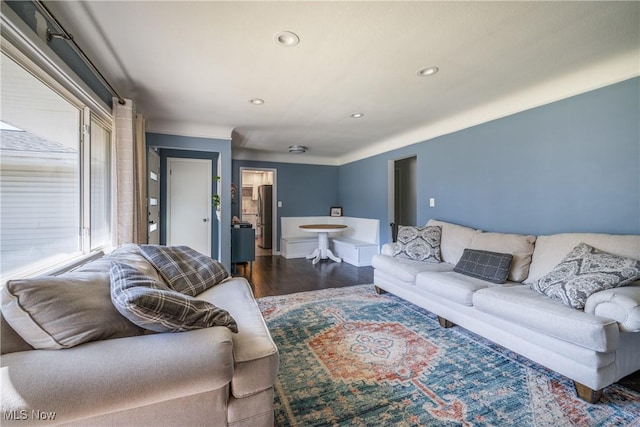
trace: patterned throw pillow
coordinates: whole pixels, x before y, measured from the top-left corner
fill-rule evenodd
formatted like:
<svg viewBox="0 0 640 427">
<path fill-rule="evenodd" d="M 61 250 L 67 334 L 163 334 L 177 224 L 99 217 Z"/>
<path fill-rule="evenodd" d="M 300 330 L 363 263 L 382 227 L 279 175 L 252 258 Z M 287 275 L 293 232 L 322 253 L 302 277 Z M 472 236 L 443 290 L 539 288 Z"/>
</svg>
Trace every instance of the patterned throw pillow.
<svg viewBox="0 0 640 427">
<path fill-rule="evenodd" d="M 558 300 L 571 307 L 578 309 L 583 309 L 589 296 L 602 290 L 623 286 L 640 278 L 640 261 L 615 255 L 601 251 L 584 243 L 580 243 L 549 273 L 538 280 L 531 288 L 547 296 Z"/>
<path fill-rule="evenodd" d="M 183 294 L 194 296 L 219 283 L 230 275 L 223 265 L 215 260 L 186 246 L 139 245 L 142 255 L 157 269 L 159 273 L 172 289 Z"/>
<path fill-rule="evenodd" d="M 513 256 L 510 254 L 498 253 L 489 251 L 469 249 L 464 249 L 463 255 L 455 267 L 453 271 L 466 275 L 495 283 L 501 284 L 505 283 L 509 274 Z"/>
<path fill-rule="evenodd" d="M 175 291 L 158 281 L 151 278 L 135 268 L 126 264 L 114 262 L 110 270 L 111 284 L 111 300 L 118 311 L 125 317 L 140 327 L 158 332 L 179 332 L 216 326 L 227 326 L 232 332 L 237 332 L 237 324 L 228 312 L 206 301 L 197 299 Z"/>
<path fill-rule="evenodd" d="M 441 226 L 427 226 L 423 227 L 409 226 L 400 226 L 398 233 L 393 256 L 395 257 L 406 258 L 419 261 L 435 262 L 437 263 L 441 262 L 440 242 L 441 242 Z"/>
</svg>

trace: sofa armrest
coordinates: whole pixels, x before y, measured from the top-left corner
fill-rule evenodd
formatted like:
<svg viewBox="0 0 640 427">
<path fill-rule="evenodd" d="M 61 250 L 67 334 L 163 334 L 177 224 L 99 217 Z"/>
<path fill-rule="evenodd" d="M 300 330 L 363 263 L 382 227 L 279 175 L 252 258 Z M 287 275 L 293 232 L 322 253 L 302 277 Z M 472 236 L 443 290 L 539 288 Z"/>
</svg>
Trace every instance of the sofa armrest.
<svg viewBox="0 0 640 427">
<path fill-rule="evenodd" d="M 393 256 L 395 247 L 395 243 L 391 242 L 393 243 L 385 243 L 382 247 L 380 253 L 380 254 L 389 256 Z"/>
<path fill-rule="evenodd" d="M 34 411 L 55 412 L 55 422 L 61 423 L 152 404 L 180 397 L 218 389 L 230 383 L 234 367 L 231 331 L 223 327 L 214 327 L 186 332 L 154 334 L 92 342 L 68 349 L 58 350 L 34 350 L 3 355 L 1 377 L 2 413 L 30 414 Z"/>
<path fill-rule="evenodd" d="M 620 330 L 626 332 L 640 332 L 640 285 L 630 285 L 602 291 L 593 294 L 587 299 L 584 311 L 590 313 L 615 320 L 618 322 Z"/>
</svg>

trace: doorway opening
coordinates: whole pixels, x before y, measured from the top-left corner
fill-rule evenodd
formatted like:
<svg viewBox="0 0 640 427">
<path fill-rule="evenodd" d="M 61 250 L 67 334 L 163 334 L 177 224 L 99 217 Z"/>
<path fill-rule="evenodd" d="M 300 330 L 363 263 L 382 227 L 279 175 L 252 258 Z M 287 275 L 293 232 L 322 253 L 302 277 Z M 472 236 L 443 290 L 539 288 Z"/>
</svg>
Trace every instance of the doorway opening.
<svg viewBox="0 0 640 427">
<path fill-rule="evenodd" d="M 240 168 L 240 213 L 242 222 L 251 224 L 255 231 L 256 238 L 255 245 L 255 256 L 270 256 L 277 251 L 277 208 L 276 169 L 260 168 Z"/>
<path fill-rule="evenodd" d="M 406 158 L 389 161 L 389 204 L 390 210 L 389 214 L 391 231 L 391 242 L 396 240 L 398 227 L 401 225 L 416 225 L 417 219 L 417 157 L 413 156 Z"/>
</svg>

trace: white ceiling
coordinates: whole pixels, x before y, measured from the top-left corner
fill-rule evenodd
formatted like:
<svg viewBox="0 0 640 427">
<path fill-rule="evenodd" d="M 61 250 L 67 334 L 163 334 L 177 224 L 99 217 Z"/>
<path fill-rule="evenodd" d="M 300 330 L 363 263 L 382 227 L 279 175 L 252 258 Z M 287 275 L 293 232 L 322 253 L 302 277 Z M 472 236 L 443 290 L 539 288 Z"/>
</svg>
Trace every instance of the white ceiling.
<svg viewBox="0 0 640 427">
<path fill-rule="evenodd" d="M 232 139 L 234 158 L 341 164 L 420 141 L 640 75 L 640 2 L 347 2 L 139 1 L 46 1 L 49 8 L 122 96 L 132 99 L 147 119 L 147 131 Z M 295 32 L 301 38 L 298 47 L 283 47 L 274 42 L 274 34 L 284 30 Z M 432 77 L 417 77 L 418 69 L 436 65 L 441 71 Z M 307 154 L 289 155 L 286 148 L 295 144 L 309 146 Z M 262 106 L 251 105 L 252 97 L 266 100 Z M 364 113 L 363 119 L 349 118 L 354 111 Z"/>
</svg>

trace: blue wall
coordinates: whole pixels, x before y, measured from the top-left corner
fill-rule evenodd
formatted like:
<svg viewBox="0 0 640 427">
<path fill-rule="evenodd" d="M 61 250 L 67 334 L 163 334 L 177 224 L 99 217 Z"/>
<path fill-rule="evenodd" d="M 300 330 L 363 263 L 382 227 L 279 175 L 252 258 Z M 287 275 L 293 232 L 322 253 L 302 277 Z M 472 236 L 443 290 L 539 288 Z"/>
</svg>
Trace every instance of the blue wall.
<svg viewBox="0 0 640 427">
<path fill-rule="evenodd" d="M 418 224 L 437 218 L 486 230 L 518 233 L 549 234 L 563 232 L 596 232 L 622 234 L 640 234 L 640 77 L 440 137 L 342 166 L 339 170 L 339 202 L 349 215 L 381 219 L 381 241 L 389 241 L 387 203 L 388 161 L 413 155 L 417 156 Z M 429 197 L 436 197 L 436 206 L 432 209 L 428 205 Z"/>
<path fill-rule="evenodd" d="M 278 251 L 280 236 L 280 218 L 292 216 L 324 216 L 329 215 L 330 206 L 338 206 L 338 166 L 332 166 L 299 164 L 272 162 L 234 160 L 232 164 L 233 174 L 233 181 L 237 186 L 240 181 L 240 168 L 265 168 L 276 169 L 277 199 L 282 202 L 282 207 L 278 209 Z M 239 216 L 239 205 L 235 204 L 233 208 L 233 215 Z M 348 211 L 343 214 L 351 216 Z"/>
<path fill-rule="evenodd" d="M 375 218 L 381 220 L 381 243 L 390 241 L 388 209 L 388 161 L 417 156 L 417 223 L 422 224 L 432 217 L 487 230 L 517 233 L 548 234 L 564 232 L 595 232 L 625 234 L 640 234 L 640 79 L 634 79 L 453 133 L 338 167 L 283 163 L 233 160 L 230 181 L 239 184 L 240 167 L 276 169 L 278 198 L 284 204 L 278 211 L 278 219 L 283 216 L 306 216 L 327 215 L 330 206 L 342 206 L 346 216 Z M 148 134 L 147 144 L 170 148 L 184 148 L 203 151 L 227 150 L 230 156 L 230 142 L 215 140 Z M 437 200 L 434 209 L 427 206 L 430 196 Z M 239 205 L 233 205 L 230 215 L 239 215 Z"/>
<path fill-rule="evenodd" d="M 231 235 L 230 226 L 223 226 L 223 224 L 231 224 L 231 141 L 227 140 L 151 133 L 146 133 L 146 142 L 148 147 L 158 147 L 161 157 L 161 167 L 165 168 L 161 176 L 161 184 L 166 174 L 166 158 L 168 153 L 173 157 L 183 157 L 219 159 L 220 166 L 218 170 L 214 161 L 213 168 L 214 174 L 221 177 L 221 220 L 216 227 L 213 226 L 216 222 L 214 214 L 212 221 L 212 256 L 218 258 L 230 272 L 231 265 L 231 253 L 230 249 Z M 166 198 L 166 185 L 161 191 L 161 210 Z M 160 218 L 166 232 L 166 225 L 162 218 L 166 218 L 166 215 Z"/>
</svg>

